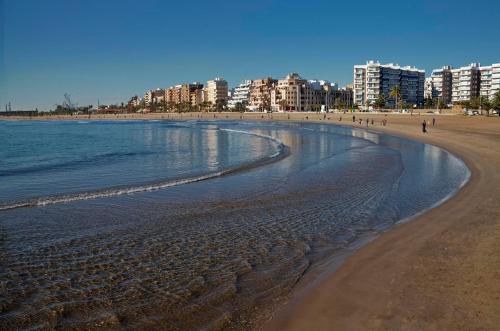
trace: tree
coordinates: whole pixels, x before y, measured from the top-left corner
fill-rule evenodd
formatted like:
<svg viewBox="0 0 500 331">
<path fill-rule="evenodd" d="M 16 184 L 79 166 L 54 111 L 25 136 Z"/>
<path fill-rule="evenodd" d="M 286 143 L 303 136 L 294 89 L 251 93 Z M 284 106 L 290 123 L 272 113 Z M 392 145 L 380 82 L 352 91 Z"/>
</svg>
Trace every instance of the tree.
<svg viewBox="0 0 500 331">
<path fill-rule="evenodd" d="M 395 99 L 395 108 L 398 109 L 398 105 L 399 99 L 401 95 L 401 91 L 399 86 L 395 86 L 391 89 L 390 96 Z"/>
<path fill-rule="evenodd" d="M 492 109 L 494 109 L 498 111 L 498 115 L 500 116 L 500 91 L 496 92 L 492 99 L 490 103 Z"/>
<path fill-rule="evenodd" d="M 426 98 L 424 106 L 425 108 L 430 109 L 434 107 L 434 101 L 431 97 L 427 97 L 429 98 Z"/>
<path fill-rule="evenodd" d="M 384 107 L 385 105 L 385 98 L 382 92 L 377 98 L 374 103 L 375 107 L 378 109 L 380 109 Z"/>
<path fill-rule="evenodd" d="M 366 98 L 365 103 L 366 111 L 368 111 L 371 104 L 370 100 L 367 99 L 369 98 Z"/>
<path fill-rule="evenodd" d="M 288 104 L 287 100 L 283 98 L 283 99 L 280 100 L 278 104 L 279 104 L 280 108 L 284 111 L 288 110 Z"/>
<path fill-rule="evenodd" d="M 244 112 L 247 110 L 245 104 L 240 102 L 237 102 L 235 105 L 234 111 L 243 113 Z"/>
<path fill-rule="evenodd" d="M 443 109 L 447 107 L 447 106 L 443 100 L 442 99 L 438 99 L 437 103 L 437 107 L 440 109 Z"/>
</svg>

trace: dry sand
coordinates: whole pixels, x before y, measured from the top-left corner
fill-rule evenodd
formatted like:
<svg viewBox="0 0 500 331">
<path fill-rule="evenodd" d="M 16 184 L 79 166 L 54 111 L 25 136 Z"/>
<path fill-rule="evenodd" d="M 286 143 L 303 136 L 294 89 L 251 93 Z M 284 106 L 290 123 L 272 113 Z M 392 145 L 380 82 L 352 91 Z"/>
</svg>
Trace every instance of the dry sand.
<svg viewBox="0 0 500 331">
<path fill-rule="evenodd" d="M 467 117 L 459 115 L 386 115 L 357 113 L 356 118 L 372 118 L 376 121 L 369 129 L 418 140 L 445 148 L 465 161 L 472 173 L 470 181 L 459 193 L 445 203 L 406 223 L 397 226 L 356 251 L 334 272 L 311 288 L 300 284 L 291 302 L 277 313 L 264 328 L 271 330 L 487 330 L 500 329 L 500 117 Z M 328 114 L 325 121 L 323 115 L 294 113 L 289 120 L 318 121 L 366 128 L 366 121 L 361 125 L 352 123 L 352 114 Z M 130 119 L 181 118 L 180 115 L 155 114 L 151 115 L 107 115 L 100 118 L 113 119 Z M 243 119 L 288 120 L 288 114 L 244 114 Z M 437 118 L 436 127 L 430 126 L 427 134 L 421 133 L 421 122 L 425 119 L 432 122 L 432 117 Z M 214 114 L 192 114 L 182 114 L 183 119 L 214 118 Z M 217 119 L 234 118 L 239 119 L 242 114 L 215 114 Z M 58 118 L 88 119 L 84 116 Z M 383 118 L 388 120 L 387 126 L 380 125 Z"/>
</svg>

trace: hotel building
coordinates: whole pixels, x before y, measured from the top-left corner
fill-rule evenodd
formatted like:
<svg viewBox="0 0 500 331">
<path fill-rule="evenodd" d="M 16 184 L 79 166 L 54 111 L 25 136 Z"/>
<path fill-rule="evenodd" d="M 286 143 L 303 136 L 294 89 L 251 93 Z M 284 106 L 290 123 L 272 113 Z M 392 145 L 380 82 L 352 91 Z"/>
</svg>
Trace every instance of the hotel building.
<svg viewBox="0 0 500 331">
<path fill-rule="evenodd" d="M 235 88 L 231 98 L 228 102 L 228 107 L 234 109 L 238 103 L 242 104 L 242 105 L 246 106 L 249 104 L 250 98 L 250 90 L 252 85 L 252 81 L 250 80 L 245 80 Z"/>
<path fill-rule="evenodd" d="M 365 106 L 373 104 L 380 95 L 384 95 L 387 106 L 395 106 L 395 99 L 390 97 L 391 90 L 396 86 L 400 88 L 401 101 L 413 105 L 423 105 L 424 99 L 425 71 L 409 66 L 402 67 L 398 65 L 390 64 L 381 64 L 375 61 L 369 61 L 364 65 L 354 65 L 354 104 L 361 106 Z"/>
<path fill-rule="evenodd" d="M 332 84 L 323 80 L 306 80 L 302 78 L 296 73 L 290 73 L 285 79 L 279 80 L 275 86 L 271 91 L 271 106 L 273 110 L 280 111 L 318 111 L 331 109 L 336 105 L 344 104 L 347 108 L 351 105 L 352 95 L 352 90 L 347 88 L 339 90 L 337 84 Z"/>
<path fill-rule="evenodd" d="M 472 63 L 468 66 L 466 66 L 456 69 L 452 69 L 452 102 L 455 103 L 463 101 L 469 101 L 474 98 L 478 97 L 480 92 L 480 78 L 481 72 L 479 63 Z"/>
<path fill-rule="evenodd" d="M 497 64 L 492 64 L 491 77 L 490 91 L 489 94 L 490 99 L 493 99 L 496 93 L 500 92 L 500 63 L 495 63 Z"/>
<path fill-rule="evenodd" d="M 258 110 L 262 111 L 271 109 L 271 92 L 278 81 L 270 77 L 261 79 L 253 80 L 250 88 L 250 93 L 249 108 L 254 111 Z"/>
<path fill-rule="evenodd" d="M 441 69 L 437 69 L 433 70 L 430 78 L 432 82 L 432 98 L 436 98 L 444 102 L 444 104 L 450 104 L 452 100 L 452 67 L 447 65 L 442 67 Z"/>
<path fill-rule="evenodd" d="M 218 77 L 213 80 L 209 80 L 205 89 L 205 100 L 213 105 L 220 103 L 227 103 L 228 99 L 228 83 L 222 78 Z"/>
</svg>

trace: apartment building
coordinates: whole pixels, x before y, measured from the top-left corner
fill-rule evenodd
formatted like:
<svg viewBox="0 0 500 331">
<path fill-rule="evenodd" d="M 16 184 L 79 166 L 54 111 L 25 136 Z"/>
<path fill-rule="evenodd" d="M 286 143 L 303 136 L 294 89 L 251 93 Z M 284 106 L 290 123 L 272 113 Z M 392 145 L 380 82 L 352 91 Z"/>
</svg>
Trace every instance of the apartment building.
<svg viewBox="0 0 500 331">
<path fill-rule="evenodd" d="M 181 103 L 182 98 L 182 94 L 181 89 L 182 91 L 182 85 L 175 85 L 165 90 L 165 101 L 169 104 L 177 104 Z"/>
<path fill-rule="evenodd" d="M 261 79 L 253 80 L 250 88 L 250 93 L 249 108 L 252 110 L 270 110 L 271 104 L 271 92 L 278 81 L 270 77 Z"/>
<path fill-rule="evenodd" d="M 228 107 L 232 109 L 234 109 L 238 103 L 239 103 L 245 106 L 249 105 L 250 99 L 250 91 L 252 84 L 252 80 L 245 80 L 235 88 L 229 101 L 228 102 Z"/>
<path fill-rule="evenodd" d="M 205 90 L 205 100 L 213 105 L 223 103 L 227 103 L 228 99 L 228 83 L 222 78 L 218 77 L 208 81 Z"/>
<path fill-rule="evenodd" d="M 331 109 L 338 105 L 342 104 L 347 107 L 351 105 L 352 95 L 352 90 L 347 88 L 343 89 L 338 89 L 338 85 L 324 80 L 306 80 L 302 78 L 296 73 L 291 73 L 284 78 L 286 79 L 278 80 L 271 92 L 271 106 L 273 110 L 280 111 L 319 111 Z"/>
<path fill-rule="evenodd" d="M 490 99 L 493 99 L 496 93 L 500 92 L 500 63 L 495 63 L 497 64 L 492 64 L 491 77 L 490 91 L 489 94 Z"/>
<path fill-rule="evenodd" d="M 479 92 L 479 96 L 483 98 L 490 98 L 491 85 L 492 77 L 492 66 L 481 66 L 479 67 L 480 77 Z"/>
<path fill-rule="evenodd" d="M 434 98 L 436 93 L 433 82 L 431 77 L 427 77 L 426 79 L 425 77 L 424 92 L 424 99 Z"/>
<path fill-rule="evenodd" d="M 373 104 L 380 95 L 384 95 L 388 106 L 395 106 L 395 99 L 390 97 L 391 90 L 396 86 L 400 88 L 401 100 L 402 102 L 414 105 L 422 105 L 424 101 L 425 75 L 425 71 L 414 67 L 406 66 L 402 67 L 394 64 L 381 64 L 377 61 L 369 61 L 364 65 L 354 65 L 354 103 L 359 106 L 365 106 Z"/>
<path fill-rule="evenodd" d="M 146 106 L 150 105 L 152 100 L 152 96 L 153 90 L 149 90 L 145 92 L 144 97 L 144 101 Z"/>
<path fill-rule="evenodd" d="M 452 69 L 452 101 L 453 103 L 465 101 L 469 101 L 474 98 L 478 97 L 480 93 L 480 75 L 481 75 L 479 63 L 472 63 L 468 66 L 466 66 L 456 69 Z"/>
<path fill-rule="evenodd" d="M 452 66 L 446 65 L 439 69 L 433 70 L 430 78 L 432 82 L 432 98 L 435 98 L 441 100 L 446 104 L 450 104 L 452 100 Z"/>
</svg>

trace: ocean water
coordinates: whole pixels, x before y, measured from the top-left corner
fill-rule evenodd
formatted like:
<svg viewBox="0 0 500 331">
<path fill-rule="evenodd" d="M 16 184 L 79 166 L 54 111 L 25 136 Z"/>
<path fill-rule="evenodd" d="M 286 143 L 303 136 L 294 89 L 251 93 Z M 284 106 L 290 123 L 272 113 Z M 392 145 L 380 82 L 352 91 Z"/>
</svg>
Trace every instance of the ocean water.
<svg viewBox="0 0 500 331">
<path fill-rule="evenodd" d="M 435 205 L 456 192 L 467 180 L 470 172 L 461 160 L 437 147 L 367 131 L 330 125 L 293 123 L 212 121 L 82 121 L 0 122 L 0 328 L 151 329 L 181 330 L 188 329 L 247 328 L 290 294 L 294 286 L 312 266 L 351 244 L 366 234 L 376 233 Z"/>
</svg>

